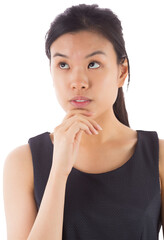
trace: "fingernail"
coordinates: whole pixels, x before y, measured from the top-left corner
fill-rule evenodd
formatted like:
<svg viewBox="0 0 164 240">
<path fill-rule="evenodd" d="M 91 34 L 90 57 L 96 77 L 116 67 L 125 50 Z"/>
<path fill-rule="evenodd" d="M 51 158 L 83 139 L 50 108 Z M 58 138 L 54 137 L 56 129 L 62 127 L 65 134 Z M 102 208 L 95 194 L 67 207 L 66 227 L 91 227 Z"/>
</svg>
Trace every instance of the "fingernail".
<svg viewBox="0 0 164 240">
<path fill-rule="evenodd" d="M 96 130 L 95 129 L 95 134 L 99 134 L 100 133 Z"/>
<path fill-rule="evenodd" d="M 100 125 L 98 125 L 96 126 L 100 129 L 98 130 L 103 130 Z"/>
</svg>

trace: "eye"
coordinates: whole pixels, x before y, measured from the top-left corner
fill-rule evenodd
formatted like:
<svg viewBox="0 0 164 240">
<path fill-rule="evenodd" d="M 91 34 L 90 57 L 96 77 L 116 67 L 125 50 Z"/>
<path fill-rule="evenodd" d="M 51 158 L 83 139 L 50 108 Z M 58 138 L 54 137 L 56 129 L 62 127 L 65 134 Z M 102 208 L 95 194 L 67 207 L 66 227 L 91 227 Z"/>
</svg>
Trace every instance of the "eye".
<svg viewBox="0 0 164 240">
<path fill-rule="evenodd" d="M 69 65 L 63 62 L 60 62 L 59 65 L 60 68 L 63 69 L 68 69 L 69 67 L 67 66 Z"/>
<path fill-rule="evenodd" d="M 89 68 L 94 68 L 92 69 L 96 68 L 99 68 L 100 64 L 97 62 L 92 62 L 87 66 L 92 66 Z"/>
</svg>

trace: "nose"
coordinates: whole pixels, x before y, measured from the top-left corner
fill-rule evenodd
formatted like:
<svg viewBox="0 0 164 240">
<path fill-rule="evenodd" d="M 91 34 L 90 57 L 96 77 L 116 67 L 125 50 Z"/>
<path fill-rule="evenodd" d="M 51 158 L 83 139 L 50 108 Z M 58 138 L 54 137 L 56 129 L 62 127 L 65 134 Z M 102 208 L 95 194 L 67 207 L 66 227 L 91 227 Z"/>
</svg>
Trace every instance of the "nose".
<svg viewBox="0 0 164 240">
<path fill-rule="evenodd" d="M 71 80 L 71 88 L 74 89 L 88 88 L 88 78 L 86 74 L 85 75 L 84 71 L 81 70 L 77 71 L 79 70 L 75 71 L 72 73 Z"/>
</svg>

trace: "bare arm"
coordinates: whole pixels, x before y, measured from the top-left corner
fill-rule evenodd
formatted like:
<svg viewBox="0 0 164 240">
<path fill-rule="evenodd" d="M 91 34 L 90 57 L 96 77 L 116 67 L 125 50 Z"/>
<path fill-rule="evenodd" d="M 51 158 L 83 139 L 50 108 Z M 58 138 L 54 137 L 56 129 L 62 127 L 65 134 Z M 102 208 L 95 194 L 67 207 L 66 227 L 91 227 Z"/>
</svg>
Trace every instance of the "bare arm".
<svg viewBox="0 0 164 240">
<path fill-rule="evenodd" d="M 49 177 L 45 190 L 41 204 L 35 221 L 31 231 L 29 235 L 28 240 L 37 240 L 35 239 L 44 240 L 62 240 L 63 218 L 64 209 L 65 191 L 67 178 L 64 176 L 60 176 L 52 171 L 51 170 Z"/>
<path fill-rule="evenodd" d="M 32 161 L 29 148 L 25 145 L 18 147 L 10 152 L 6 158 L 3 169 L 3 193 L 5 213 L 6 218 L 7 236 L 7 240 L 25 240 L 28 236 L 36 217 L 37 213 L 37 209 L 33 193 L 33 172 Z"/>
<path fill-rule="evenodd" d="M 8 234 L 8 240 L 43 240 L 62 240 L 63 220 L 65 193 L 67 179 L 76 160 L 82 133 L 84 132 L 89 135 L 96 134 L 94 130 L 100 130 L 97 123 L 93 119 L 88 117 L 90 113 L 79 110 L 71 110 L 66 116 L 61 124 L 54 129 L 54 147 L 55 151 L 53 153 L 52 165 L 47 183 L 38 213 L 37 214 L 33 191 L 33 171 L 31 151 L 28 145 L 19 148 L 14 151 L 8 156 L 4 169 L 4 195 Z"/>
<path fill-rule="evenodd" d="M 28 144 L 18 147 L 9 153 L 5 161 L 3 174 L 3 178 L 4 202 L 6 219 L 7 227 L 7 240 L 29 240 L 34 239 L 45 240 L 61 240 L 62 238 L 63 215 L 64 205 L 65 189 L 67 178 L 58 175 L 51 171 L 49 177 L 38 213 L 36 205 L 34 198 L 34 190 L 33 173 L 32 158 L 30 149 Z"/>
</svg>

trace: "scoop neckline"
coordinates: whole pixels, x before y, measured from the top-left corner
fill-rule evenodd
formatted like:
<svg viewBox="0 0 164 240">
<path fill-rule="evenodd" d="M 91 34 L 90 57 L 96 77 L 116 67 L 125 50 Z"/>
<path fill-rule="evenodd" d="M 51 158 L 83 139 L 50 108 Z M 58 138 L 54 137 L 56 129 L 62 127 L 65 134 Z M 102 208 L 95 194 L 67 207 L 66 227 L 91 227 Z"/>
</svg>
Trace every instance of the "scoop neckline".
<svg viewBox="0 0 164 240">
<path fill-rule="evenodd" d="M 111 174 L 115 172 L 119 171 L 128 165 L 134 158 L 137 152 L 140 140 L 140 131 L 142 130 L 135 130 L 137 133 L 137 140 L 134 152 L 133 154 L 124 164 L 117 168 L 106 172 L 98 173 L 88 173 L 80 170 L 74 167 L 72 167 L 72 171 L 76 171 L 78 173 L 86 175 L 98 176 L 102 175 Z M 44 133 L 47 134 L 48 134 L 48 138 L 51 145 L 53 148 L 53 144 L 52 142 L 49 134 L 51 133 L 49 132 Z"/>
</svg>

